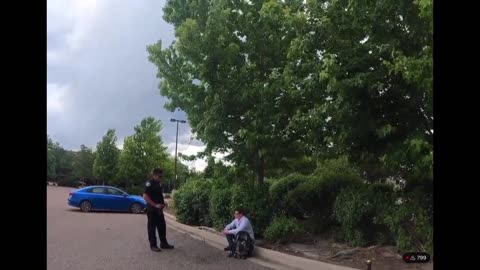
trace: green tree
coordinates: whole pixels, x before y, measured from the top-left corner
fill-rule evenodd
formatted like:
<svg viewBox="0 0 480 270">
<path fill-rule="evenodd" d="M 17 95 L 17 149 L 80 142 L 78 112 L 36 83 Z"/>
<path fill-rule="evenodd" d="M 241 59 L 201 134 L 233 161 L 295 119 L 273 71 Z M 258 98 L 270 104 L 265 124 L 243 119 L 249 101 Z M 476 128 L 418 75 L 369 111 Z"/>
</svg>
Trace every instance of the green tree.
<svg viewBox="0 0 480 270">
<path fill-rule="evenodd" d="M 174 25 L 177 42 L 162 50 L 161 41 L 148 47 L 149 58 L 158 68 L 158 75 L 161 79 L 160 89 L 162 94 L 171 100 L 165 107 L 172 111 L 177 107 L 187 112 L 190 124 L 193 130 L 206 145 L 206 152 L 229 152 L 233 154 L 225 157 L 239 166 L 246 167 L 255 171 L 258 184 L 263 182 L 266 167 L 275 165 L 277 161 L 297 154 L 297 149 L 301 149 L 302 145 L 295 136 L 284 132 L 289 123 L 289 115 L 293 114 L 295 108 L 288 97 L 288 91 L 281 74 L 284 63 L 287 59 L 287 50 L 297 30 L 306 19 L 306 15 L 300 12 L 301 5 L 292 1 L 283 2 L 275 1 L 253 1 L 253 5 L 243 1 L 232 1 L 222 0 L 212 1 L 201 0 L 197 1 L 168 1 L 164 9 L 164 19 Z"/>
<path fill-rule="evenodd" d="M 301 132 L 308 146 L 318 153 L 331 152 L 336 156 L 347 155 L 360 166 L 370 180 L 384 179 L 388 176 L 396 175 L 406 179 L 413 177 L 432 177 L 433 129 L 432 46 L 433 42 L 431 0 L 411 1 L 384 0 L 380 1 L 361 1 L 340 0 L 336 1 L 307 1 L 308 19 L 302 35 L 295 38 L 289 51 L 289 59 L 283 73 L 289 83 L 299 84 L 300 96 L 305 101 L 300 103 L 290 126 L 292 131 Z"/>
<path fill-rule="evenodd" d="M 164 19 L 175 26 L 176 42 L 162 50 L 161 41 L 148 47 L 149 60 L 158 67 L 161 94 L 171 99 L 166 108 L 172 110 L 178 107 L 187 112 L 192 129 L 207 146 L 206 153 L 227 151 L 231 153 L 227 158 L 238 166 L 255 170 L 259 184 L 263 181 L 265 172 L 278 173 L 285 165 L 297 162 L 312 164 L 311 155 L 336 157 L 346 156 L 359 166 L 369 180 L 380 180 L 393 175 L 404 179 L 421 178 L 432 178 L 433 150 L 433 118 L 432 57 L 433 31 L 432 0 L 398 1 L 391 0 L 371 1 L 360 0 L 276 1 L 191 1 L 168 1 L 164 9 Z"/>
<path fill-rule="evenodd" d="M 213 178 L 215 173 L 215 161 L 213 156 L 209 156 L 207 159 L 207 166 L 204 170 L 204 176 L 206 179 Z"/>
<path fill-rule="evenodd" d="M 80 148 L 81 148 L 79 152 L 76 153 L 73 164 L 73 174 L 84 181 L 87 181 L 87 179 L 92 179 L 94 174 L 93 173 L 93 167 L 95 159 L 95 155 L 93 151 L 89 148 L 82 144 Z"/>
<path fill-rule="evenodd" d="M 47 177 L 50 178 L 54 178 L 56 175 L 56 164 L 55 149 L 55 145 L 49 135 L 47 135 Z"/>
<path fill-rule="evenodd" d="M 119 156 L 119 150 L 116 145 L 117 137 L 114 129 L 109 129 L 100 142 L 98 142 L 96 150 L 96 156 L 94 161 L 93 170 L 94 175 L 104 182 L 104 184 L 107 184 L 116 176 L 118 168 L 117 169 L 117 164 Z"/>
<path fill-rule="evenodd" d="M 47 137 L 47 176 L 51 179 L 57 181 L 73 180 L 73 164 L 76 152 L 67 150 L 62 147 L 59 142 L 54 142 L 48 134 Z"/>
<path fill-rule="evenodd" d="M 167 159 L 162 162 L 162 168 L 164 172 L 164 179 L 166 187 L 166 190 L 170 192 L 173 188 L 177 189 L 185 183 L 190 178 L 196 175 L 195 173 L 190 171 L 187 166 L 181 163 L 182 158 L 181 160 L 180 156 L 177 164 L 177 171 L 178 179 L 175 178 L 175 160 L 174 156 L 169 155 Z"/>
<path fill-rule="evenodd" d="M 163 170 L 163 175 L 164 183 L 166 186 L 166 192 L 170 192 L 173 188 L 175 185 L 175 187 L 179 187 L 180 183 L 177 178 L 177 182 L 175 180 L 174 157 L 170 155 L 162 162 L 161 167 Z M 177 167 L 177 171 L 180 167 L 180 162 L 178 162 Z"/>
<path fill-rule="evenodd" d="M 160 121 L 156 120 L 152 117 L 146 117 L 134 128 L 135 132 L 134 134 L 125 138 L 122 153 L 119 160 L 119 173 L 123 179 L 125 179 L 132 185 L 137 185 L 145 181 L 155 167 L 162 167 L 162 163 L 166 161 L 167 157 L 166 148 L 163 144 L 160 134 L 162 129 L 162 125 Z"/>
<path fill-rule="evenodd" d="M 55 173 L 57 180 L 65 180 L 73 177 L 73 162 L 75 154 L 75 152 L 68 150 L 64 149 L 59 143 L 60 142 L 56 142 L 53 149 L 53 155 L 55 158 Z"/>
</svg>

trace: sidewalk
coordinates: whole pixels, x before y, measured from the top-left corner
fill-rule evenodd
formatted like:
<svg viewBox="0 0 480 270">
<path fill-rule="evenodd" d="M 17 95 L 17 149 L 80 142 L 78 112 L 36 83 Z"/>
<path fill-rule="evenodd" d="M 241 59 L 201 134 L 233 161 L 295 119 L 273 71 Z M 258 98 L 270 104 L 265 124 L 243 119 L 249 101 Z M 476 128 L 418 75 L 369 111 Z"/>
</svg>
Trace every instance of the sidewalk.
<svg viewBox="0 0 480 270">
<path fill-rule="evenodd" d="M 335 265 L 286 254 L 256 246 L 254 252 L 254 257 L 248 258 L 249 260 L 270 268 L 283 270 L 292 269 L 315 270 L 359 270 L 359 269 Z M 227 245 L 225 238 L 223 237 L 207 231 L 199 229 L 199 227 L 188 226 L 177 222 L 175 216 L 165 213 L 167 225 L 176 230 L 191 235 L 191 236 L 223 251 L 223 248 Z"/>
</svg>

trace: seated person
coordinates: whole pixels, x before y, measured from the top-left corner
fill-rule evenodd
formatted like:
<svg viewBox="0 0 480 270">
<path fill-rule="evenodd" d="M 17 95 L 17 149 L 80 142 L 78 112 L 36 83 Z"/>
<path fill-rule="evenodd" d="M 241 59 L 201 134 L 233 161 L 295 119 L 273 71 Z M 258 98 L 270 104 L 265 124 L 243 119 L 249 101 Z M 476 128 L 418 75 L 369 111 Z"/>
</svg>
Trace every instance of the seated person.
<svg viewBox="0 0 480 270">
<path fill-rule="evenodd" d="M 240 232 L 246 232 L 246 234 L 249 239 L 247 240 L 248 244 L 248 254 L 250 255 L 253 250 L 254 244 L 254 232 L 251 224 L 248 218 L 244 215 L 244 211 L 240 208 L 236 208 L 234 213 L 235 219 L 229 224 L 225 228 L 223 232 L 226 236 L 229 245 L 223 250 L 230 251 L 229 257 L 233 257 L 236 247 L 236 239 Z"/>
</svg>

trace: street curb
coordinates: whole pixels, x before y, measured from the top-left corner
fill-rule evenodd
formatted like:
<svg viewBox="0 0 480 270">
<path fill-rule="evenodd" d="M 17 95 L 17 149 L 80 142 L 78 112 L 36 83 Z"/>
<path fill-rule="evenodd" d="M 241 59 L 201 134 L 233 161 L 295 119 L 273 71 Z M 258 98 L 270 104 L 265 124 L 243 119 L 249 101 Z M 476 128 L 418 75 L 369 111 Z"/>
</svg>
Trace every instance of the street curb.
<svg viewBox="0 0 480 270">
<path fill-rule="evenodd" d="M 322 262 L 295 256 L 255 246 L 254 253 L 255 257 L 247 258 L 251 261 L 275 269 L 292 269 L 315 270 L 360 270 L 360 269 L 330 264 Z M 193 238 L 204 241 L 206 243 L 223 251 L 224 246 L 226 246 L 226 241 L 224 237 L 215 234 L 207 231 L 199 229 L 199 227 L 190 226 L 177 222 L 175 216 L 164 212 L 165 217 L 168 220 L 167 225 L 174 229 L 181 232 L 190 234 Z"/>
</svg>

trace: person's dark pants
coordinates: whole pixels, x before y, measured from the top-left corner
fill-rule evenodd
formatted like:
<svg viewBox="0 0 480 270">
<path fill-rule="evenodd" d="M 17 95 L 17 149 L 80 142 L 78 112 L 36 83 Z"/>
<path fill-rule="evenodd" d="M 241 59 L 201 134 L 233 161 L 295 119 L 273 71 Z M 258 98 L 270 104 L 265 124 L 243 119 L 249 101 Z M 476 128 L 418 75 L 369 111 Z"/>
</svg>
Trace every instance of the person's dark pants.
<svg viewBox="0 0 480 270">
<path fill-rule="evenodd" d="M 160 240 L 161 245 L 168 245 L 168 243 L 166 239 L 166 226 L 165 219 L 163 213 L 161 214 L 157 211 L 147 211 L 147 217 L 148 221 L 147 224 L 148 236 L 150 244 L 150 247 L 157 247 L 156 229 L 158 233 Z"/>
<path fill-rule="evenodd" d="M 227 234 L 226 236 L 230 250 L 234 250 L 235 248 L 235 235 L 233 234 Z"/>
<path fill-rule="evenodd" d="M 233 252 L 236 248 L 236 239 L 237 235 L 235 234 L 227 234 L 226 236 L 228 244 L 229 244 L 230 251 Z M 255 242 L 247 233 L 248 240 L 248 244 L 249 252 L 248 250 L 249 256 L 252 254 L 254 246 L 254 242 Z M 246 232 L 241 231 L 244 233 Z"/>
</svg>

